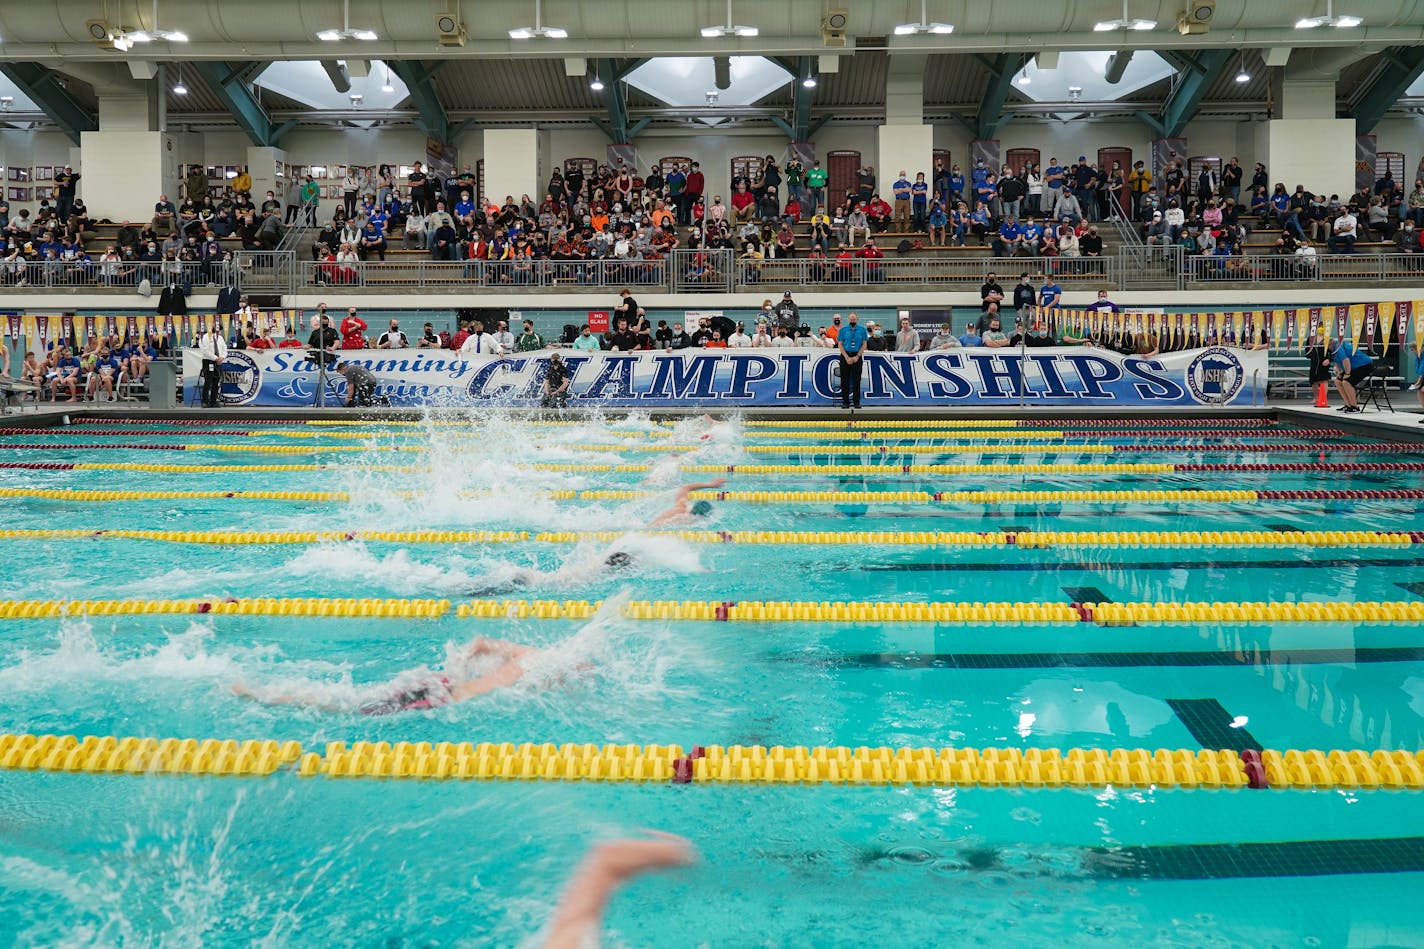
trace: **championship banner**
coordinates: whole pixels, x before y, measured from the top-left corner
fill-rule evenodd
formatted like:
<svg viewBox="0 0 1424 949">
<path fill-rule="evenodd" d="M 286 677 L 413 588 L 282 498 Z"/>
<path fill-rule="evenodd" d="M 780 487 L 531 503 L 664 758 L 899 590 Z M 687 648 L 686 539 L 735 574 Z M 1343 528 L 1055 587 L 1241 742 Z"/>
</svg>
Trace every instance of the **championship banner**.
<svg viewBox="0 0 1424 949">
<path fill-rule="evenodd" d="M 1350 308 L 1347 306 L 1336 306 L 1334 309 L 1334 333 L 1328 342 L 1331 342 L 1345 338 L 1349 332 L 1349 312 Z"/>
<path fill-rule="evenodd" d="M 63 314 L 60 316 L 61 338 L 71 345 L 77 345 L 77 341 L 74 338 L 74 319 L 72 315 L 68 314 Z"/>
<path fill-rule="evenodd" d="M 1295 349 L 1297 335 L 1297 329 L 1300 310 L 1296 310 L 1286 311 L 1285 329 L 1286 337 L 1286 347 L 1288 350 Z"/>
<path fill-rule="evenodd" d="M 164 320 L 164 335 L 169 339 L 170 345 L 177 346 L 177 340 L 175 337 L 175 327 L 172 315 L 165 315 Z"/>
<path fill-rule="evenodd" d="M 1372 352 L 1375 338 L 1378 307 L 1374 304 L 1366 304 L 1364 308 L 1364 334 L 1363 339 L 1365 352 Z"/>
<path fill-rule="evenodd" d="M 146 317 L 146 323 L 145 338 L 147 339 L 157 335 L 158 329 L 156 316 L 151 314 Z"/>
<path fill-rule="evenodd" d="M 1398 348 L 1402 351 L 1406 348 L 1411 313 L 1415 308 L 1411 302 L 1405 301 L 1397 304 L 1395 315 Z"/>
<path fill-rule="evenodd" d="M 105 336 L 110 337 L 117 334 L 117 318 L 113 315 L 104 316 L 105 324 Z"/>
<path fill-rule="evenodd" d="M 40 351 L 47 352 L 49 348 L 49 317 L 45 315 L 36 315 L 35 319 L 38 337 L 40 341 Z"/>
<path fill-rule="evenodd" d="M 86 315 L 84 318 L 85 337 L 86 341 L 96 333 L 96 317 L 93 315 Z"/>
<path fill-rule="evenodd" d="M 1241 351 L 1215 347 L 1143 358 L 1083 347 L 1047 347 L 1019 352 L 974 347 L 940 352 L 900 353 L 867 352 L 863 372 L 862 401 L 871 405 L 900 406 L 992 405 L 1155 406 L 1250 405 L 1264 398 L 1268 366 L 1268 351 Z M 571 378 L 570 403 L 595 407 L 746 406 L 832 406 L 840 403 L 839 358 L 834 352 L 809 350 L 729 351 L 634 352 L 561 352 Z M 343 352 L 341 357 L 367 368 L 378 378 L 376 394 L 399 406 L 526 406 L 539 404 L 548 367 L 548 352 L 499 356 L 465 356 L 447 351 L 405 350 Z M 221 398 L 225 405 L 306 406 L 315 402 L 319 369 L 304 350 L 233 350 L 223 364 Z M 196 397 L 200 359 L 196 349 L 184 349 L 185 398 Z M 328 398 L 345 400 L 346 381 L 340 375 L 328 374 Z"/>
<path fill-rule="evenodd" d="M 1392 331 L 1394 327 L 1392 321 L 1398 305 L 1389 301 L 1377 305 L 1377 323 L 1383 348 L 1383 354 L 1388 354 L 1393 335 Z"/>
<path fill-rule="evenodd" d="M 22 318 L 20 314 L 8 314 L 8 335 L 14 340 L 18 340 L 22 333 Z"/>
</svg>

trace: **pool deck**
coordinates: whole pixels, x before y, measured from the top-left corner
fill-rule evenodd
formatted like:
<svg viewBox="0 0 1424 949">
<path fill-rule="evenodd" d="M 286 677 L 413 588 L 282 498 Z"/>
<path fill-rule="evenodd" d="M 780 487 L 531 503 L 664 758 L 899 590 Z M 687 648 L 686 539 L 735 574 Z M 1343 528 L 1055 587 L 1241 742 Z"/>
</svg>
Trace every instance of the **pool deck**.
<svg viewBox="0 0 1424 949">
<path fill-rule="evenodd" d="M 1311 425 L 1324 423 L 1366 436 L 1411 440 L 1424 440 L 1424 416 L 1410 392 L 1392 394 L 1397 411 L 1370 409 L 1364 413 L 1347 415 L 1338 411 L 1338 402 L 1327 408 L 1315 408 L 1311 402 L 1273 402 L 1265 406 L 1195 407 L 1103 407 L 1063 406 L 980 408 L 947 407 L 943 408 L 870 407 L 852 411 L 831 407 L 767 407 L 745 408 L 701 407 L 649 409 L 647 413 L 657 417 L 681 417 L 708 414 L 723 417 L 738 415 L 749 418 L 791 418 L 811 420 L 924 418 L 928 420 L 1037 418 L 1041 419 L 1128 418 L 1212 419 L 1272 416 L 1287 422 Z M 68 425 L 76 417 L 117 419 L 139 417 L 154 420 L 205 420 L 217 423 L 262 417 L 306 419 L 413 419 L 424 415 L 419 409 L 363 409 L 359 413 L 343 408 L 234 407 L 218 409 L 178 408 L 157 410 L 144 402 L 107 403 L 41 403 L 38 407 L 8 408 L 0 422 L 0 428 L 42 428 Z M 518 415 L 544 415 L 538 408 L 515 408 L 503 410 Z M 614 416 L 625 414 L 623 409 L 609 408 L 605 413 Z M 577 417 L 582 411 L 573 408 L 567 417 Z M 480 411 L 464 408 L 454 412 Z"/>
</svg>

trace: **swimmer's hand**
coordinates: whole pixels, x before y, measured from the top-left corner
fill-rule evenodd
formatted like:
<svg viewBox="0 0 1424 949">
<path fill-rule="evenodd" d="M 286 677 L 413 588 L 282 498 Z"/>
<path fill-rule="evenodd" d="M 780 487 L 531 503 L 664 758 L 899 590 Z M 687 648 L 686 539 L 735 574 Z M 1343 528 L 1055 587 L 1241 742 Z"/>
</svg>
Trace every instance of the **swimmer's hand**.
<svg viewBox="0 0 1424 949">
<path fill-rule="evenodd" d="M 229 685 L 229 690 L 236 696 L 240 698 L 252 700 L 257 700 L 258 696 L 249 686 L 241 682 L 236 682 Z"/>
<path fill-rule="evenodd" d="M 618 887 L 629 879 L 646 871 L 679 867 L 695 862 L 697 854 L 688 840 L 674 835 L 650 831 L 654 839 L 646 840 L 623 839 L 598 843 L 590 850 L 567 886 L 554 912 L 543 945 L 544 949 L 575 949 L 588 944 L 589 938 L 598 936 L 607 904 Z"/>
</svg>

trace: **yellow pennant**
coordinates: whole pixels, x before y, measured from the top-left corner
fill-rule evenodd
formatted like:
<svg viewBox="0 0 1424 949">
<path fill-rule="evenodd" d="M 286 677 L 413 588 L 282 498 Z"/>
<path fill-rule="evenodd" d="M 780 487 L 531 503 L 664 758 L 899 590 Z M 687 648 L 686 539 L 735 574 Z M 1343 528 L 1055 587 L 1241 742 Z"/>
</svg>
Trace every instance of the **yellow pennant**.
<svg viewBox="0 0 1424 949">
<path fill-rule="evenodd" d="M 1396 304 L 1392 302 L 1383 302 L 1378 305 L 1377 329 L 1383 336 L 1383 354 L 1387 355 L 1395 333 L 1393 322 L 1396 311 Z"/>
</svg>

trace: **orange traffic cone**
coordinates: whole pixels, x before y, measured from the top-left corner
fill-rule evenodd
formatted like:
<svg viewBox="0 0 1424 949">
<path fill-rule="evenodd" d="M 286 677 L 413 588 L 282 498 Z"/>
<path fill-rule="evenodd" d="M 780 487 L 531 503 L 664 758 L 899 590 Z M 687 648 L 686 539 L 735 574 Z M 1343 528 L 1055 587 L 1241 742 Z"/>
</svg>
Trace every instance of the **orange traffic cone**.
<svg viewBox="0 0 1424 949">
<path fill-rule="evenodd" d="M 1314 407 L 1319 408 L 1329 408 L 1327 393 L 1326 383 L 1322 381 L 1318 383 Z"/>
</svg>

